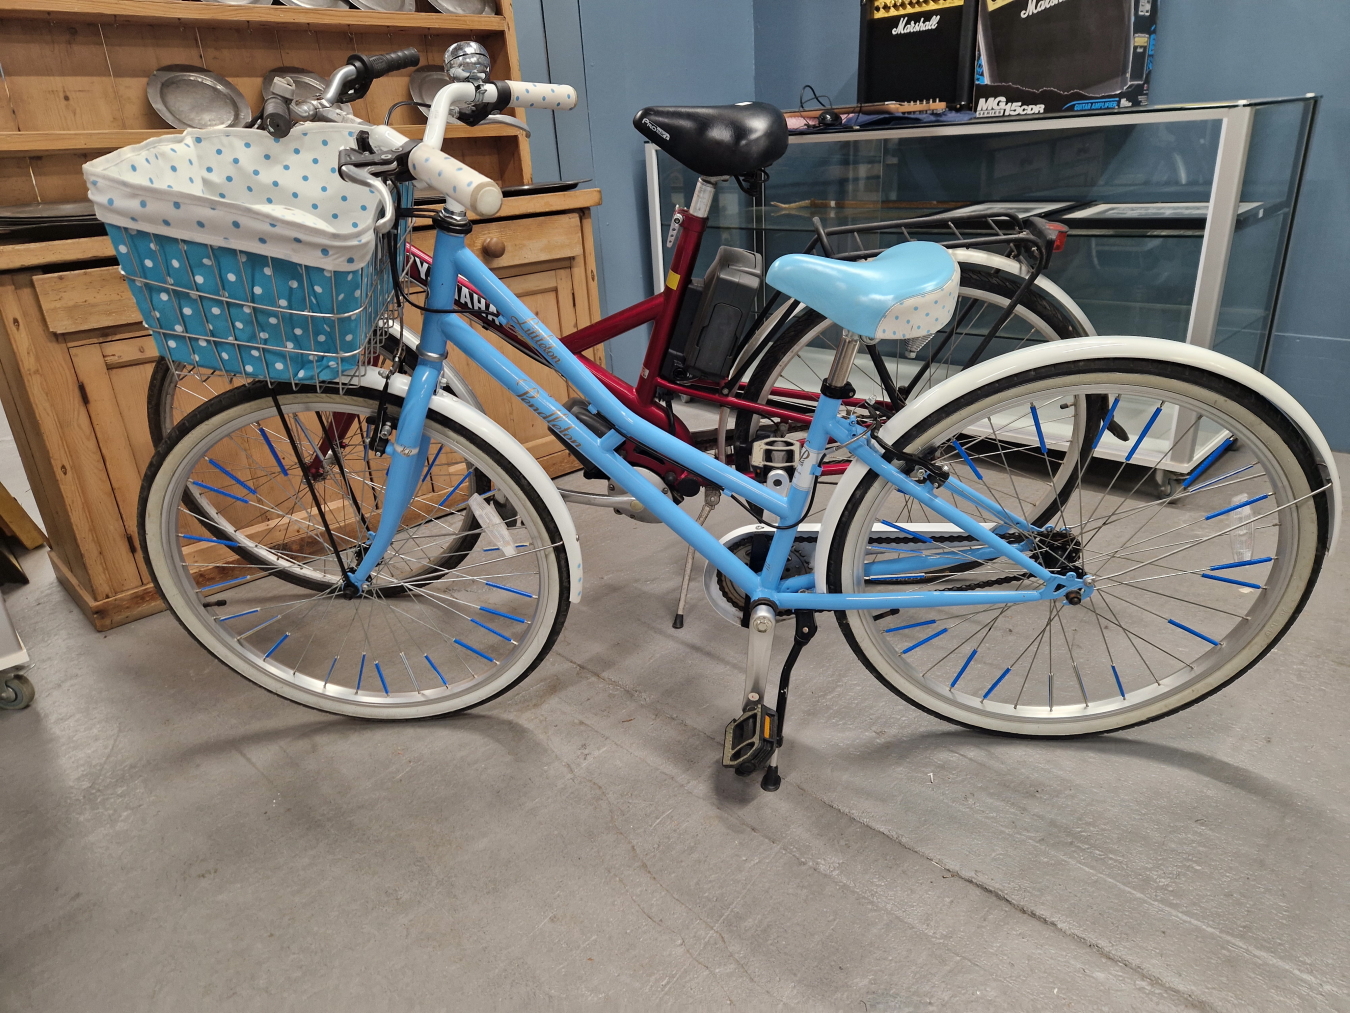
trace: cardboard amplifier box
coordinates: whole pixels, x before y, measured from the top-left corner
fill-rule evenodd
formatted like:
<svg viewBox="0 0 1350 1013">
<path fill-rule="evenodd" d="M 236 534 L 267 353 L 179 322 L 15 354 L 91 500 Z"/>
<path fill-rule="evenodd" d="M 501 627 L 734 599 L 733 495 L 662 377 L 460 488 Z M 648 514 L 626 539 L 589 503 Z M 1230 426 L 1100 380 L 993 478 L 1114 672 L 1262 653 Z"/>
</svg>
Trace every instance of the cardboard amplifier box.
<svg viewBox="0 0 1350 1013">
<path fill-rule="evenodd" d="M 858 102 L 863 103 L 909 102 L 943 102 L 948 109 L 970 109 L 972 101 L 976 28 L 981 0 L 862 0 L 860 31 Z"/>
<path fill-rule="evenodd" d="M 1156 38 L 1157 0 L 980 0 L 974 97 L 976 117 L 998 117 L 1119 108 L 1146 104 Z"/>
</svg>

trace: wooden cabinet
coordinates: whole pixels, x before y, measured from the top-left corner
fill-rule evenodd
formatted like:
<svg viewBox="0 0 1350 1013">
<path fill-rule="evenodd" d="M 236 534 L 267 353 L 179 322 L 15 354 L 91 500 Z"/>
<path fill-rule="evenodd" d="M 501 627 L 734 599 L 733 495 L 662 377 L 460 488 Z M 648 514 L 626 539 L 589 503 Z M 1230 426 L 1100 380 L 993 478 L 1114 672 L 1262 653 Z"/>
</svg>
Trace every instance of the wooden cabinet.
<svg viewBox="0 0 1350 1013">
<path fill-rule="evenodd" d="M 147 388 L 158 355 L 113 260 L 109 240 L 102 238 L 0 248 L 0 309 L 4 322 L 0 351 L 0 395 L 44 521 L 57 577 L 98 629 L 106 629 L 162 609 L 136 546 L 136 518 L 141 477 L 154 452 L 147 419 Z M 555 333 L 563 334 L 598 318 L 589 207 L 599 203 L 599 191 L 590 190 L 539 198 L 511 198 L 503 207 L 508 219 L 477 222 L 469 243 L 479 253 L 485 244 L 500 256 L 483 258 Z M 540 422 L 456 351 L 451 359 L 474 387 L 489 414 L 526 445 L 552 475 L 572 471 L 576 464 Z M 508 354 L 557 398 L 571 396 L 561 378 L 512 351 Z M 414 235 L 414 241 L 429 251 L 435 234 L 429 230 Z M 409 326 L 419 326 L 418 313 L 409 311 Z"/>
</svg>

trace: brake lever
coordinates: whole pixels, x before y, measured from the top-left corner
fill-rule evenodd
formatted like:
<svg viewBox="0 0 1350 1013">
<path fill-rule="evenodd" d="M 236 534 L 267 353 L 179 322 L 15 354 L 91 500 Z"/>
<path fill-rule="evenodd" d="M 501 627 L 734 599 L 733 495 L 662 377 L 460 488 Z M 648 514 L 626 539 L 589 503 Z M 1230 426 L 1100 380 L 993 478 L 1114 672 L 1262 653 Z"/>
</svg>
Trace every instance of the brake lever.
<svg viewBox="0 0 1350 1013">
<path fill-rule="evenodd" d="M 504 114 L 490 114 L 481 122 L 492 123 L 513 127 L 523 132 L 524 136 L 528 138 L 531 137 L 531 132 L 528 126 L 522 121 L 515 117 Z"/>
</svg>

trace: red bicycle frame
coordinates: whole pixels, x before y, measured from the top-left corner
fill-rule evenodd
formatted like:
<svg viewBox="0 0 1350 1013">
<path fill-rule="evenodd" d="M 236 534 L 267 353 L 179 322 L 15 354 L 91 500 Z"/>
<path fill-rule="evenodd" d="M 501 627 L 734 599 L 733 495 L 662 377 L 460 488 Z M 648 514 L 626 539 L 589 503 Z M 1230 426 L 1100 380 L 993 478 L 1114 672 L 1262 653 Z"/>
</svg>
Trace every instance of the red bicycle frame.
<svg viewBox="0 0 1350 1013">
<path fill-rule="evenodd" d="M 680 439 L 693 442 L 687 424 L 666 410 L 657 395 L 680 395 L 732 409 L 750 409 L 763 416 L 809 425 L 810 415 L 722 394 L 717 386 L 681 384 L 663 378 L 660 373 L 699 252 L 708 220 L 680 207 L 675 213 L 679 230 L 670 270 L 660 293 L 561 337 L 561 342 L 628 408 L 654 424 L 670 429 Z M 637 384 L 633 385 L 581 354 L 649 322 L 653 325 Z M 478 323 L 526 353 L 530 347 L 501 320 L 496 308 L 462 276 L 457 283 L 456 304 Z M 420 263 L 414 267 L 430 267 L 431 257 L 408 243 L 407 252 Z M 642 454 L 631 452 L 626 455 L 639 464 Z M 800 399 L 802 391 L 784 391 Z"/>
</svg>

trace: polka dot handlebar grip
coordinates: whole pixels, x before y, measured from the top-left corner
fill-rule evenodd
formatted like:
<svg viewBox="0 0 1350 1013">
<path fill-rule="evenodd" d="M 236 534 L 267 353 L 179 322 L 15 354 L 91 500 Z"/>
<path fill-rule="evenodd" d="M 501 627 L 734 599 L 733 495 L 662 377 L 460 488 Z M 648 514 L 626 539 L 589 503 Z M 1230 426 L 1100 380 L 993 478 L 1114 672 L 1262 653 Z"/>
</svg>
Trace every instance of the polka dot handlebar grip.
<svg viewBox="0 0 1350 1013">
<path fill-rule="evenodd" d="M 570 86 L 560 84 L 506 81 L 511 90 L 510 107 L 526 107 L 550 110 L 571 110 L 577 105 L 577 95 L 575 89 Z"/>
<path fill-rule="evenodd" d="M 409 158 L 409 170 L 420 180 L 479 216 L 490 217 L 500 211 L 502 196 L 499 184 L 452 157 L 426 144 L 419 144 Z M 388 127 L 376 127 L 371 132 L 373 140 L 382 147 L 397 148 L 407 141 L 405 137 Z"/>
</svg>

